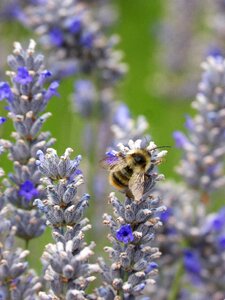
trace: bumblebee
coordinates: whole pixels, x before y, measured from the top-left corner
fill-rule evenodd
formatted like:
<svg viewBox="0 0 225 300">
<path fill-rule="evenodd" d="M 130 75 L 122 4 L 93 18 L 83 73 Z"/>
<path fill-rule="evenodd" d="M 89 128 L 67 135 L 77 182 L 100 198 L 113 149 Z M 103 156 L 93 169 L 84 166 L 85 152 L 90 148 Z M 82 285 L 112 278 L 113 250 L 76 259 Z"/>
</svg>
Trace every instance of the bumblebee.
<svg viewBox="0 0 225 300">
<path fill-rule="evenodd" d="M 116 152 L 116 154 L 106 156 L 100 163 L 105 169 L 109 170 L 109 183 L 114 187 L 121 192 L 125 193 L 127 197 L 131 198 L 137 201 L 140 201 L 142 197 L 149 188 L 152 182 L 151 177 L 148 173 L 154 166 L 151 160 L 151 154 L 145 149 L 133 149 L 124 154 L 121 152 Z"/>
</svg>

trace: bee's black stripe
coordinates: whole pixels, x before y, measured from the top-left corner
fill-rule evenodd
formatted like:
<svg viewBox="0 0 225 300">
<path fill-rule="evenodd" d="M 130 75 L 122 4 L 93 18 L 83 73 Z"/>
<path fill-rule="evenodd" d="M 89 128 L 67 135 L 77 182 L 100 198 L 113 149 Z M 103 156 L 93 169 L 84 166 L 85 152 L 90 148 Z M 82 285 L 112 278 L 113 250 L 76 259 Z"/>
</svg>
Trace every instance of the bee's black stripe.
<svg viewBox="0 0 225 300">
<path fill-rule="evenodd" d="M 123 175 L 119 170 L 118 172 L 114 172 L 112 175 L 113 180 L 114 180 L 117 185 L 122 187 L 126 187 L 128 186 L 129 178 L 128 178 L 124 176 Z"/>
<path fill-rule="evenodd" d="M 124 177 L 125 175 L 129 180 L 130 178 L 133 174 L 133 170 L 128 166 L 121 170 L 122 174 L 123 172 Z"/>
</svg>

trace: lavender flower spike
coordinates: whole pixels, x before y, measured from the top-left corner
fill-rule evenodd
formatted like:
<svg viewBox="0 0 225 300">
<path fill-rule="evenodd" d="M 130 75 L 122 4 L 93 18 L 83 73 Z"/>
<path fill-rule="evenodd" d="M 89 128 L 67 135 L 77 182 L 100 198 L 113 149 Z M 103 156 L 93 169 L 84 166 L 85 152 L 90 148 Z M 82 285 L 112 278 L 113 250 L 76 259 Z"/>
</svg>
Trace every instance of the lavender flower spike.
<svg viewBox="0 0 225 300">
<path fill-rule="evenodd" d="M 202 193 L 207 195 L 213 191 L 225 185 L 225 178 L 223 174 L 225 147 L 224 141 L 225 137 L 225 85 L 224 81 L 225 71 L 225 60 L 221 57 L 214 57 L 210 56 L 202 65 L 204 71 L 202 75 L 202 80 L 199 85 L 198 92 L 196 99 L 193 103 L 193 107 L 197 110 L 197 114 L 192 120 L 189 116 L 186 123 L 186 125 L 188 132 L 186 136 L 182 133 L 176 132 L 175 137 L 177 145 L 183 149 L 183 158 L 177 170 L 185 179 L 189 186 L 202 192 Z"/>
<path fill-rule="evenodd" d="M 130 140 L 131 139 L 139 139 L 143 137 L 148 127 L 149 126 L 147 121 L 144 116 L 140 115 L 136 120 L 132 118 L 129 109 L 124 103 L 120 103 L 117 107 L 114 114 L 113 119 L 113 123 L 111 126 L 111 131 L 113 132 L 114 142 L 115 145 L 119 143 L 125 143 L 129 137 Z"/>
<path fill-rule="evenodd" d="M 68 1 L 54 0 L 46 0 L 45 2 L 35 6 L 28 6 L 26 10 L 27 24 L 29 28 L 33 28 L 40 37 L 40 41 L 44 47 L 52 51 L 51 60 L 52 64 L 55 68 L 55 72 L 59 76 L 66 75 L 70 75 L 76 72 L 79 73 L 90 74 L 94 73 L 97 79 L 102 83 L 108 85 L 114 84 L 126 73 L 127 67 L 120 61 L 122 56 L 118 50 L 114 50 L 114 46 L 119 42 L 117 36 L 113 36 L 109 39 L 105 36 L 103 28 L 95 16 L 93 10 L 93 6 L 85 1 L 80 1 L 72 0 Z"/>
<path fill-rule="evenodd" d="M 37 210 L 33 208 L 33 200 L 37 197 L 43 199 L 45 195 L 40 180 L 41 175 L 37 168 L 35 161 L 37 149 L 44 151 L 54 143 L 55 139 L 51 138 L 50 132 L 41 132 L 43 124 L 51 114 L 49 113 L 43 113 L 50 98 L 55 94 L 58 83 L 54 82 L 50 84 L 51 91 L 45 89 L 43 77 L 50 76 L 50 71 L 43 71 L 44 67 L 44 56 L 35 53 L 35 48 L 36 44 L 32 39 L 27 49 L 23 49 L 20 43 L 15 41 L 13 55 L 8 55 L 8 63 L 11 69 L 5 73 L 10 77 L 11 83 L 5 82 L 0 82 L 0 100 L 6 99 L 9 110 L 8 117 L 12 120 L 15 130 L 12 135 L 16 142 L 9 142 L 0 138 L 0 144 L 4 150 L 9 152 L 9 159 L 14 163 L 14 171 L 5 182 L 6 186 L 4 193 L 6 201 L 13 204 L 14 215 L 13 219 L 17 228 L 17 235 L 27 241 L 42 234 L 45 228 L 45 221 Z"/>
<path fill-rule="evenodd" d="M 27 255 L 29 254 L 29 250 L 23 250 L 19 248 L 15 248 L 15 238 L 16 228 L 10 220 L 12 218 L 10 209 L 9 205 L 5 205 L 5 197 L 1 190 L 1 185 L 0 188 L 0 298 L 3 299 L 33 300 L 37 299 L 37 292 L 41 289 L 41 284 L 39 280 L 34 271 L 28 269 L 28 264 L 25 260 Z M 4 171 L 0 168 L 0 178 L 4 175 Z"/>
<path fill-rule="evenodd" d="M 158 152 L 155 143 L 151 142 L 145 147 L 151 156 L 152 165 L 148 172 L 148 177 L 151 184 L 145 183 L 149 187 L 144 193 L 140 201 L 136 201 L 127 197 L 123 202 L 118 199 L 113 192 L 110 195 L 110 203 L 113 207 L 114 211 L 114 217 L 107 214 L 103 215 L 104 223 L 110 228 L 111 232 L 109 239 L 112 244 L 112 247 L 105 247 L 105 250 L 109 255 L 112 262 L 110 266 L 106 264 L 102 258 L 98 259 L 102 270 L 103 285 L 97 289 L 98 296 L 108 300 L 119 299 L 136 299 L 136 297 L 141 296 L 146 286 L 154 282 L 152 277 L 157 271 L 157 264 L 153 261 L 161 255 L 157 247 L 153 247 L 152 242 L 154 239 L 156 229 L 162 225 L 157 215 L 161 212 L 166 210 L 166 206 L 161 206 L 159 197 L 155 197 L 152 193 L 156 182 L 162 180 L 164 177 L 156 172 L 155 166 L 161 162 L 161 158 L 167 153 L 163 151 Z M 127 146 L 119 145 L 120 151 L 126 156 L 131 150 L 142 149 L 141 140 L 134 141 L 130 140 Z"/>
<path fill-rule="evenodd" d="M 95 264 L 88 263 L 89 257 L 93 255 L 93 249 L 95 244 L 93 242 L 88 246 L 84 241 L 84 232 L 91 228 L 87 219 L 82 218 L 89 201 L 89 195 L 85 194 L 81 197 L 78 196 L 78 190 L 83 181 L 83 177 L 81 172 L 78 168 L 82 156 L 77 156 L 74 160 L 69 159 L 72 152 L 71 148 L 66 149 L 64 155 L 59 157 L 54 149 L 48 148 L 45 155 L 42 151 L 38 151 L 38 157 L 37 164 L 40 171 L 44 177 L 42 182 L 46 184 L 47 194 L 47 199 L 42 201 L 38 198 L 34 202 L 45 215 L 47 220 L 47 224 L 52 227 L 52 234 L 56 244 L 48 244 L 46 247 L 42 257 L 42 261 L 44 266 L 44 278 L 50 284 L 50 288 L 48 292 L 41 292 L 39 295 L 41 300 L 52 299 L 87 299 L 85 296 L 85 291 L 91 281 L 96 278 L 91 273 L 100 271 L 99 266 Z"/>
</svg>

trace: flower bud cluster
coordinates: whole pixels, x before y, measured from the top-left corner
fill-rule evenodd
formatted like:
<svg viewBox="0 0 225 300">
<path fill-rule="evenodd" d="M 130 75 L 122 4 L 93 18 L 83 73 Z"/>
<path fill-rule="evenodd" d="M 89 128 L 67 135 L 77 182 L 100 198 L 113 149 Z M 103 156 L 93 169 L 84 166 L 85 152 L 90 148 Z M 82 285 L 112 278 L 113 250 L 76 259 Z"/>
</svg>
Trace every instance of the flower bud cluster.
<svg viewBox="0 0 225 300">
<path fill-rule="evenodd" d="M 222 209 L 215 213 L 208 214 L 203 220 L 202 218 L 199 226 L 192 226 L 192 229 L 186 237 L 187 247 L 183 251 L 183 263 L 186 274 L 186 278 L 184 278 L 185 283 L 197 287 L 202 299 L 211 299 L 216 300 L 218 299 L 223 300 L 225 292 L 225 234 L 225 206 Z M 195 294 L 189 291 L 190 299 L 195 299 Z"/>
<path fill-rule="evenodd" d="M 40 299 L 85 299 L 85 291 L 90 282 L 96 278 L 91 274 L 100 270 L 97 264 L 88 264 L 89 257 L 93 255 L 93 251 L 94 243 L 87 245 L 84 240 L 84 232 L 91 228 L 87 219 L 83 219 L 84 212 L 88 205 L 90 195 L 84 194 L 81 198 L 78 194 L 78 189 L 83 181 L 83 177 L 78 167 L 82 156 L 78 156 L 71 161 L 70 156 L 72 152 L 71 148 L 66 149 L 65 153 L 60 158 L 54 149 L 48 148 L 45 155 L 41 150 L 37 152 L 38 157 L 37 164 L 40 171 L 44 177 L 43 182 L 47 187 L 47 199 L 44 200 L 36 199 L 35 203 L 38 207 L 45 215 L 47 220 L 47 224 L 52 227 L 52 234 L 56 244 L 48 244 L 45 249 L 42 258 L 43 265 L 45 270 L 44 278 L 49 284 L 49 292 L 40 292 Z"/>
<path fill-rule="evenodd" d="M 152 193 L 152 189 L 156 182 L 162 180 L 163 176 L 156 173 L 154 169 L 155 165 L 161 162 L 161 157 L 167 153 L 157 152 L 155 143 L 151 142 L 146 148 L 152 155 L 152 167 L 148 174 L 151 178 L 151 183 L 140 201 L 126 197 L 123 203 L 116 197 L 114 193 L 110 193 L 110 202 L 114 211 L 114 217 L 108 214 L 104 214 L 104 224 L 108 226 L 111 232 L 108 237 L 113 246 L 104 248 L 113 262 L 110 266 L 105 263 L 103 259 L 98 260 L 102 269 L 103 285 L 98 290 L 98 295 L 104 299 L 129 299 L 135 299 L 142 294 L 146 286 L 154 282 L 152 277 L 157 271 L 157 264 L 154 262 L 160 255 L 158 248 L 151 246 L 155 236 L 155 231 L 162 225 L 157 215 L 161 212 L 167 209 L 159 203 L 161 202 L 160 197 L 154 197 Z M 119 145 L 120 150 L 126 155 L 131 149 L 141 149 L 141 140 L 134 141 L 130 140 L 127 146 Z"/>
<path fill-rule="evenodd" d="M 225 23 L 224 19 L 225 13 L 224 4 L 224 0 L 217 0 L 213 1 L 207 0 L 192 0 L 188 1 L 182 0 L 171 0 L 166 4 L 166 14 L 162 21 L 159 30 L 159 37 L 161 46 L 158 52 L 158 61 L 161 66 L 162 71 L 157 76 L 157 92 L 167 97 L 169 95 L 171 99 L 191 99 L 197 92 L 196 87 L 199 77 L 199 73 L 198 66 L 202 60 L 209 56 L 217 57 L 224 56 L 225 52 L 224 44 L 225 30 Z M 164 84 L 160 84 L 162 81 Z"/>
<path fill-rule="evenodd" d="M 125 65 L 120 62 L 121 56 L 121 52 L 113 50 L 118 41 L 117 37 L 113 36 L 109 39 L 103 34 L 100 23 L 94 19 L 91 6 L 83 1 L 71 0 L 72 1 L 48 0 L 38 6 L 32 6 L 27 9 L 27 26 L 34 28 L 36 32 L 40 35 L 40 42 L 48 49 L 52 50 L 54 57 L 54 64 L 58 70 L 63 72 L 63 75 L 72 74 L 79 72 L 89 74 L 94 71 L 102 84 L 111 83 L 117 81 L 126 71 Z M 55 63 L 59 60 L 59 64 Z"/>
<path fill-rule="evenodd" d="M 188 1 L 182 0 L 172 0 L 164 4 L 166 13 L 161 21 L 158 34 L 160 43 L 159 51 L 157 51 L 157 59 L 161 70 L 157 76 L 156 85 L 157 93 L 167 97 L 178 100 L 186 98 L 187 99 L 194 96 L 196 92 L 196 84 L 198 73 L 198 65 L 202 58 L 202 45 L 196 37 L 200 18 L 204 25 L 203 20 L 205 16 L 204 14 L 207 10 L 210 1 L 198 0 L 192 0 Z"/>
<path fill-rule="evenodd" d="M 199 198 L 198 192 L 194 192 L 182 185 L 168 180 L 166 183 L 158 184 L 156 189 L 154 191 L 154 196 L 157 197 L 161 196 L 164 200 L 167 210 L 159 213 L 158 216 L 163 224 L 157 235 L 156 245 L 162 254 L 159 263 L 159 269 L 163 270 L 157 279 L 157 284 L 153 286 L 148 286 L 144 293 L 149 296 L 154 300 L 166 300 L 168 297 L 168 292 L 173 284 L 176 275 L 180 269 L 183 269 L 183 246 L 188 244 L 188 238 L 195 236 L 196 229 L 203 221 L 206 215 L 205 207 L 201 202 L 196 206 L 196 202 Z M 180 289 L 177 293 L 177 299 L 182 299 Z M 182 281 L 182 274 L 180 274 L 180 281 Z"/>
<path fill-rule="evenodd" d="M 135 121 L 132 117 L 128 107 L 123 103 L 121 103 L 116 107 L 115 112 L 113 118 L 113 123 L 111 127 L 111 129 L 113 133 L 114 141 L 115 139 L 114 144 L 122 143 L 126 143 L 128 139 L 136 140 L 137 139 L 143 138 L 145 132 L 148 127 L 148 123 L 144 116 L 139 116 Z"/>
<path fill-rule="evenodd" d="M 184 178 L 189 188 L 170 183 L 166 185 L 159 186 L 156 194 L 165 195 L 165 204 L 168 208 L 166 212 L 160 214 L 160 219 L 164 225 L 158 237 L 158 246 L 163 255 L 160 261 L 162 270 L 168 270 L 162 273 L 159 279 L 159 286 L 155 290 L 152 299 L 163 300 L 167 299 L 169 287 L 176 285 L 176 299 L 206 299 L 223 300 L 224 296 L 224 255 L 225 251 L 223 246 L 224 238 L 224 209 L 215 214 L 207 214 L 205 205 L 209 199 L 209 193 L 218 189 L 225 184 L 225 180 L 223 168 L 223 160 L 225 151 L 224 144 L 225 129 L 224 84 L 225 65 L 224 58 L 220 57 L 209 57 L 203 65 L 204 71 L 199 87 L 199 92 L 192 106 L 199 112 L 193 119 L 188 117 L 186 123 L 188 131 L 187 136 L 180 132 L 175 133 L 176 144 L 184 151 L 184 156 L 179 166 L 178 171 Z"/>
<path fill-rule="evenodd" d="M 165 198 L 164 204 L 167 206 L 167 211 L 159 213 L 159 217 L 163 224 L 160 231 L 157 235 L 157 245 L 162 255 L 159 264 L 160 269 L 164 270 L 157 280 L 158 285 L 150 286 L 146 290 L 146 295 L 150 295 L 152 300 L 166 300 L 168 296 L 168 291 L 176 279 L 175 274 L 180 272 L 179 285 L 176 295 L 177 299 L 204 299 L 223 300 L 225 282 L 224 275 L 224 256 L 225 252 L 224 241 L 225 234 L 224 217 L 224 207 L 217 213 L 207 214 L 204 204 L 200 202 L 200 198 L 199 194 L 188 189 L 181 185 L 180 186 L 172 182 L 166 182 L 168 183 L 159 185 L 154 193 L 156 197 L 160 195 Z M 187 291 L 184 287 L 188 286 Z M 199 292 L 196 294 L 195 289 Z"/>
<path fill-rule="evenodd" d="M 183 158 L 178 168 L 178 173 L 182 175 L 189 186 L 207 194 L 225 185 L 225 178 L 223 174 L 223 165 L 225 150 L 224 138 L 225 134 L 225 98 L 224 96 L 225 82 L 224 78 L 225 74 L 225 60 L 221 57 L 208 57 L 207 61 L 202 64 L 204 70 L 196 99 L 192 105 L 197 110 L 197 114 L 194 118 L 188 117 L 186 122 L 186 126 L 188 131 L 187 136 L 180 132 L 175 132 L 174 135 L 177 146 L 183 150 Z"/>
<path fill-rule="evenodd" d="M 10 77 L 11 85 L 7 82 L 0 82 L 0 100 L 6 99 L 9 111 L 8 116 L 12 121 L 16 132 L 11 133 L 16 142 L 12 142 L 1 139 L 0 144 L 3 148 L 9 152 L 9 159 L 14 163 L 14 171 L 5 182 L 6 187 L 5 194 L 6 201 L 12 203 L 14 207 L 14 221 L 17 228 L 17 235 L 26 240 L 39 236 L 43 233 L 45 226 L 45 222 L 36 209 L 33 209 L 33 199 L 38 196 L 42 198 L 44 196 L 40 180 L 41 175 L 36 166 L 35 159 L 37 150 L 41 149 L 44 151 L 54 143 L 55 139 L 51 138 L 50 132 L 41 132 L 43 124 L 51 114 L 47 113 L 41 114 L 45 109 L 48 102 L 52 96 L 57 95 L 57 91 L 58 83 L 53 81 L 47 89 L 44 86 L 46 79 L 51 76 L 50 72 L 44 69 L 43 56 L 39 54 L 35 54 L 35 42 L 31 40 L 27 50 L 23 49 L 20 43 L 15 42 L 13 55 L 8 55 L 8 63 L 11 69 L 5 73 Z"/>
<path fill-rule="evenodd" d="M 15 19 L 23 21 L 22 5 L 25 4 L 26 1 L 22 0 L 2 0 L 0 4 L 0 22 Z"/>
<path fill-rule="evenodd" d="M 111 117 L 113 109 L 115 102 L 113 98 L 113 89 L 109 88 L 102 89 L 98 90 L 91 80 L 76 80 L 74 86 L 74 93 L 73 97 L 75 110 L 84 118 L 88 121 L 92 118 L 96 118 L 100 123 L 100 127 L 103 125 L 106 132 L 106 127 L 109 127 L 110 123 L 112 117 Z M 99 129 L 99 134 L 101 134 L 101 128 Z M 107 132 L 108 134 L 108 129 Z"/>
</svg>

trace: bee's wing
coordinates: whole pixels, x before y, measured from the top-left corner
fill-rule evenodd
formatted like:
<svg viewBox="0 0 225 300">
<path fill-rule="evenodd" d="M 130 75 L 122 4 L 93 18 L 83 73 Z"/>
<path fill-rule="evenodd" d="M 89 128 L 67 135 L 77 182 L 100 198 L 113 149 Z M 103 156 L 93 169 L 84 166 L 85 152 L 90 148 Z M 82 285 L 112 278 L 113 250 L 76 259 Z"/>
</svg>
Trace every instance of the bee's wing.
<svg viewBox="0 0 225 300">
<path fill-rule="evenodd" d="M 140 201 L 144 193 L 145 185 L 145 174 L 143 173 L 134 173 L 131 177 L 129 181 L 129 188 L 131 191 L 136 201 Z"/>
<path fill-rule="evenodd" d="M 122 154 L 119 153 L 118 155 L 111 157 L 106 155 L 101 161 L 100 159 L 100 165 L 105 169 L 112 171 L 118 171 L 126 167 L 127 165 L 127 164 Z"/>
<path fill-rule="evenodd" d="M 129 182 L 129 188 L 131 191 L 136 201 L 140 201 L 143 196 L 147 193 L 149 192 L 153 185 L 152 177 L 151 176 L 147 176 L 147 174 L 143 173 L 134 173 L 131 178 Z"/>
</svg>

